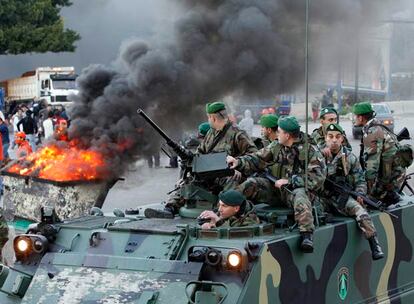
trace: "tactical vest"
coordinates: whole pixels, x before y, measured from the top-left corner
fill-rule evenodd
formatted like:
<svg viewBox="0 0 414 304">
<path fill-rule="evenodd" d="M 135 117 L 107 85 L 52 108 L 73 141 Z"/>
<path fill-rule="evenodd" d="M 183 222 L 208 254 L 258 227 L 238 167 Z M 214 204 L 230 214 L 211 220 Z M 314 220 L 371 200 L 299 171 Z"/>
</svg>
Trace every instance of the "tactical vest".
<svg viewBox="0 0 414 304">
<path fill-rule="evenodd" d="M 273 158 L 274 163 L 270 168 L 272 175 L 278 178 L 287 178 L 291 176 L 293 172 L 298 172 L 299 168 L 304 168 L 305 166 L 306 152 L 304 148 L 304 142 L 299 143 L 292 148 L 297 150 L 301 147 L 300 151 L 296 151 L 298 155 L 299 162 L 296 161 L 292 164 L 285 163 L 285 161 L 283 158 L 282 162 L 279 162 L 279 155 L 284 145 L 279 144 L 275 145 L 273 152 L 274 160 Z"/>
</svg>

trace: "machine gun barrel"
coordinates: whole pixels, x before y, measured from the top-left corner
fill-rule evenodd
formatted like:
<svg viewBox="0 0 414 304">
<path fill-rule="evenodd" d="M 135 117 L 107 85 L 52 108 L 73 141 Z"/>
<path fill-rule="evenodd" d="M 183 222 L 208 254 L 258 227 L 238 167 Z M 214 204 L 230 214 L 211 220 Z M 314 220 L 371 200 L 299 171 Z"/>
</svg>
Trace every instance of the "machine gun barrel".
<svg viewBox="0 0 414 304">
<path fill-rule="evenodd" d="M 344 184 L 339 184 L 328 178 L 326 178 L 326 182 L 327 182 L 333 186 L 335 190 L 333 191 L 336 191 L 340 193 L 344 193 L 348 194 L 354 198 L 355 199 L 357 199 L 357 197 L 361 197 L 363 199 L 364 203 L 368 205 L 373 208 L 385 213 L 395 218 L 399 218 L 394 214 L 393 214 L 386 210 L 381 201 L 375 201 L 371 199 L 365 195 L 355 191 L 351 190 L 351 189 L 348 185 Z"/>
<path fill-rule="evenodd" d="M 192 152 L 187 150 L 183 147 L 171 139 L 154 121 L 149 117 L 147 115 L 142 109 L 138 109 L 137 112 L 140 115 L 162 136 L 166 141 L 167 145 L 171 147 L 174 151 L 183 161 L 192 160 L 193 156 Z"/>
</svg>

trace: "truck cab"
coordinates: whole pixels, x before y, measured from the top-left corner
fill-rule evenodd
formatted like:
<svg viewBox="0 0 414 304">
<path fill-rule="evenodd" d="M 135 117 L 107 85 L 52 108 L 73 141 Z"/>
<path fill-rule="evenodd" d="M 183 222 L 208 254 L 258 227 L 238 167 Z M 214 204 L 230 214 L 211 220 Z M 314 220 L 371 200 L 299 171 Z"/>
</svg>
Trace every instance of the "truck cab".
<svg viewBox="0 0 414 304">
<path fill-rule="evenodd" d="M 78 92 L 76 81 L 77 76 L 75 73 L 73 68 L 53 68 L 50 70 L 41 70 L 39 67 L 40 91 L 40 97 L 47 100 L 49 104 L 63 104 L 71 101 L 70 97 L 73 93 L 75 96 Z"/>
</svg>

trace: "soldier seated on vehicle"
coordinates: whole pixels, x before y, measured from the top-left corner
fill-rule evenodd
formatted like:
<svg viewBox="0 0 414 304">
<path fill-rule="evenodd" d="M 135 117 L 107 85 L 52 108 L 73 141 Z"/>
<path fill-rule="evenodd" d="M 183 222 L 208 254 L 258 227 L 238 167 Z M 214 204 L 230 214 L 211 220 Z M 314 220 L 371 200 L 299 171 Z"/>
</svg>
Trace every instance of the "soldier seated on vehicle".
<svg viewBox="0 0 414 304">
<path fill-rule="evenodd" d="M 205 137 L 196 150 L 198 154 L 206 154 L 223 152 L 236 157 L 258 151 L 252 140 L 245 131 L 241 130 L 230 122 L 224 103 L 220 102 L 215 102 L 206 104 L 206 111 L 211 128 L 207 133 Z M 144 213 L 147 218 L 172 218 L 179 213 L 179 209 L 185 205 L 186 201 L 181 194 L 181 189 L 185 183 L 191 183 L 190 179 L 184 179 L 176 189 L 176 191 L 170 195 L 164 209 L 157 209 L 147 208 Z M 205 187 L 209 192 L 213 189 L 221 189 L 213 192 L 217 193 L 221 190 L 226 190 L 236 186 L 241 177 L 241 173 L 236 171 L 234 177 L 228 177 L 218 178 L 209 183 L 205 182 Z"/>
<path fill-rule="evenodd" d="M 274 114 L 268 114 L 261 116 L 260 121 L 263 146 L 264 147 L 268 146 L 269 144 L 278 139 L 278 122 L 279 116 L 278 116 Z"/>
<path fill-rule="evenodd" d="M 261 223 L 254 211 L 254 207 L 240 192 L 233 190 L 226 190 L 228 191 L 223 191 L 219 194 L 218 213 L 210 210 L 206 210 L 202 212 L 198 219 L 202 221 L 205 220 L 210 220 L 202 224 L 202 229 L 208 229 L 225 226 L 230 227 L 240 227 L 252 225 Z"/>
<path fill-rule="evenodd" d="M 357 196 L 356 200 L 345 191 L 341 192 L 330 184 L 330 180 L 339 185 L 350 187 L 351 190 L 366 196 L 367 187 L 364 175 L 357 158 L 349 149 L 343 146 L 344 140 L 344 132 L 341 126 L 337 124 L 330 124 L 327 128 L 325 137 L 326 145 L 330 150 L 330 155 L 325 157 L 327 166 L 327 179 L 325 183 L 325 187 L 320 198 L 322 205 L 327 211 L 334 212 L 338 212 L 343 215 L 355 218 L 366 239 L 369 241 L 373 259 L 376 260 L 383 258 L 384 254 L 379 244 L 376 230 L 370 216 L 363 206 L 363 200 L 361 196 Z"/>
<path fill-rule="evenodd" d="M 263 177 L 250 177 L 236 188 L 250 200 L 256 203 L 267 203 L 277 205 L 282 205 L 293 208 L 295 218 L 301 235 L 300 250 L 308 253 L 313 252 L 313 241 L 314 221 L 311 200 L 314 193 L 322 188 L 326 174 L 326 168 L 325 161 L 318 148 L 312 144 L 308 146 L 308 165 L 305 171 L 306 158 L 305 149 L 305 134 L 300 131 L 300 126 L 294 116 L 279 118 L 278 125 L 278 141 L 274 141 L 268 146 L 255 153 L 235 158 L 230 156 L 227 157 L 227 162 L 230 168 L 236 169 L 248 176 L 269 169 L 277 180 L 275 183 Z M 305 189 L 305 176 L 307 170 L 308 192 Z"/>
<path fill-rule="evenodd" d="M 398 140 L 395 134 L 393 133 L 376 119 L 372 106 L 369 102 L 362 102 L 354 105 L 353 112 L 355 116 L 355 126 L 363 126 L 363 135 L 361 139 L 361 146 L 360 159 L 361 165 L 365 171 L 365 176 L 368 188 L 368 194 L 373 197 L 380 200 L 388 205 L 397 203 L 401 199 L 398 193 L 405 179 L 406 169 L 401 165 L 401 161 L 397 154 L 398 150 Z"/>
<path fill-rule="evenodd" d="M 211 128 L 209 123 L 207 122 L 202 122 L 198 127 L 198 131 L 197 136 L 192 136 L 188 139 L 185 141 L 184 146 L 188 149 L 194 153 L 196 153 L 198 147 L 203 140 L 210 129 Z"/>
<path fill-rule="evenodd" d="M 332 107 L 326 107 L 320 110 L 320 120 L 321 126 L 313 131 L 311 136 L 313 140 L 315 145 L 317 145 L 321 152 L 326 156 L 330 154 L 330 149 L 326 147 L 325 137 L 326 135 L 326 127 L 330 124 L 334 123 L 338 123 L 338 114 L 336 110 Z M 353 150 L 347 139 L 344 133 L 344 144 L 349 150 Z"/>
</svg>

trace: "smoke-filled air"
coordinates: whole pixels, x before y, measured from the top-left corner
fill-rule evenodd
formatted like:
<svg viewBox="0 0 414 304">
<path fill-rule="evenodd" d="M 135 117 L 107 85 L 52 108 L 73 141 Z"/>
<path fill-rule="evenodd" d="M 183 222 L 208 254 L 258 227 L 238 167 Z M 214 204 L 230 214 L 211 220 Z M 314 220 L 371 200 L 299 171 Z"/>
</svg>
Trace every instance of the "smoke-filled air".
<svg viewBox="0 0 414 304">
<path fill-rule="evenodd" d="M 205 119 L 204 104 L 234 94 L 248 98 L 268 98 L 281 93 L 292 91 L 303 84 L 304 72 L 305 1 L 279 0 L 183 0 L 176 3 L 182 7 L 182 12 L 175 22 L 174 36 L 167 41 L 154 38 L 148 41 L 134 39 L 124 43 L 120 50 L 120 57 L 113 66 L 94 65 L 86 68 L 78 78 L 80 92 L 71 113 L 72 121 L 69 136 L 78 140 L 81 147 L 97 149 L 110 159 L 111 172 L 120 173 L 135 156 L 147 153 L 159 138 L 136 112 L 139 107 L 143 109 L 170 134 L 177 136 L 185 126 L 195 126 Z M 348 35 L 376 18 L 382 18 L 380 9 L 375 1 L 352 0 L 346 1 L 314 0 L 311 9 L 311 40 L 312 52 L 318 52 L 317 43 L 320 33 L 329 34 L 329 28 L 342 29 L 342 34 L 336 31 L 335 35 Z M 371 7 L 378 7 L 378 11 L 374 11 Z"/>
</svg>

